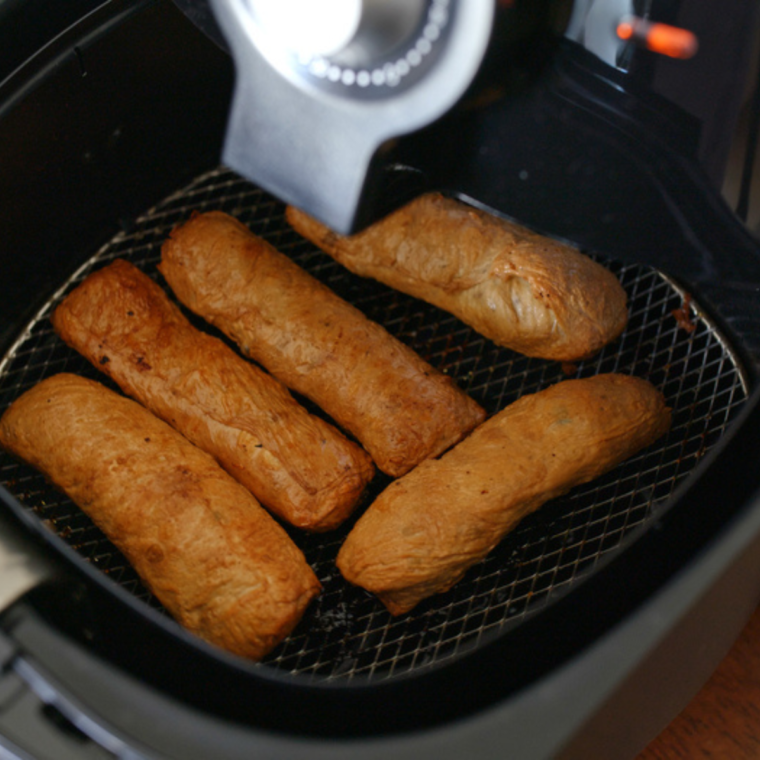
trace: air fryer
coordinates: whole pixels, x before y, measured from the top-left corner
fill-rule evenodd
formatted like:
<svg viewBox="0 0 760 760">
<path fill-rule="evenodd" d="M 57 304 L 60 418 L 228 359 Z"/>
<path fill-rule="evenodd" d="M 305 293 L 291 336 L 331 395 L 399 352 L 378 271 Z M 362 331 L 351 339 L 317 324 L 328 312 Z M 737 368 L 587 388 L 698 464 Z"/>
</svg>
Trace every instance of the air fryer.
<svg viewBox="0 0 760 760">
<path fill-rule="evenodd" d="M 753 74 L 756 15 L 753 3 L 656 2 L 494 3 L 489 30 L 465 80 L 423 119 L 377 131 L 360 164 L 325 129 L 351 134 L 351 109 L 337 108 L 320 123 L 299 120 L 298 109 L 275 110 L 280 90 L 268 71 L 267 98 L 239 100 L 246 75 L 233 60 L 229 19 L 205 3 L 144 0 L 93 1 L 52 9 L 30 0 L 0 7 L 1 282 L 0 409 L 47 375 L 64 370 L 102 379 L 56 337 L 48 321 L 52 308 L 89 272 L 115 257 L 127 258 L 160 282 L 156 267 L 163 239 L 193 212 L 220 209 L 233 214 L 438 367 L 493 413 L 518 397 L 567 378 L 613 371 L 644 376 L 662 391 L 673 410 L 673 427 L 663 439 L 603 477 L 550 503 L 526 520 L 454 588 L 396 619 L 376 599 L 343 581 L 333 562 L 348 528 L 311 537 L 292 530 L 324 589 L 293 633 L 259 664 L 244 661 L 200 641 L 172 621 L 123 558 L 85 515 L 37 473 L 4 453 L 0 457 L 4 578 L 23 577 L 5 599 L 1 622 L 0 745 L 10 757 L 232 758 L 407 757 L 632 758 L 674 717 L 714 669 L 760 600 L 760 503 L 757 496 L 760 249 L 746 222 L 758 108 Z M 432 188 L 576 245 L 616 273 L 630 298 L 629 326 L 619 340 L 574 366 L 522 357 L 489 342 L 448 314 L 342 269 L 289 228 L 282 214 L 292 200 L 346 229 L 358 229 Z M 689 59 L 675 60 L 617 35 L 616 24 L 628 16 L 693 32 L 699 50 Z M 239 139 L 268 107 L 260 124 L 282 123 L 295 148 L 288 163 L 262 167 Z M 747 155 L 737 212 L 721 194 L 730 152 L 738 148 Z M 353 196 L 341 185 L 347 170 L 314 178 L 313 155 L 333 168 L 351 165 Z M 449 1 L 415 5 L 447 7 L 452 20 L 485 4 Z M 341 93 L 319 92 L 322 107 L 331 108 Z M 378 477 L 369 499 L 386 484 Z M 748 116 L 749 138 L 739 129 Z"/>
</svg>

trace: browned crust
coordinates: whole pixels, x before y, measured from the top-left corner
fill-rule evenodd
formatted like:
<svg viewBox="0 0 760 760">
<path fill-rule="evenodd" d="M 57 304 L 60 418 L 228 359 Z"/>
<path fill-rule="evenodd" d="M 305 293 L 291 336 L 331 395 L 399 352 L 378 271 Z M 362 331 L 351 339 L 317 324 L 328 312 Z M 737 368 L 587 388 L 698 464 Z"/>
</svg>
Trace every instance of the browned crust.
<svg viewBox="0 0 760 760">
<path fill-rule="evenodd" d="M 272 512 L 297 526 L 309 530 L 327 530 L 338 526 L 352 511 L 375 470 L 368 455 L 329 424 L 307 412 L 279 382 L 239 356 L 223 342 L 194 328 L 154 280 L 124 260 L 118 260 L 92 274 L 59 305 L 51 319 L 59 336 L 112 379 L 125 391 L 213 456 Z"/>
<path fill-rule="evenodd" d="M 573 248 L 534 233 L 522 227 L 436 193 L 421 196 L 379 222 L 351 237 L 341 237 L 294 207 L 287 208 L 286 217 L 293 228 L 356 274 L 372 278 L 448 311 L 496 343 L 529 356 L 565 361 L 588 357 L 619 336 L 627 324 L 627 301 L 625 292 L 613 274 Z"/>
<path fill-rule="evenodd" d="M 424 459 L 438 455 L 458 441 L 485 418 L 483 410 L 451 381 L 386 332 L 232 217 L 220 212 L 198 214 L 173 232 L 163 247 L 160 269 L 179 299 L 238 343 L 243 353 L 258 361 L 286 385 L 314 401 L 363 444 L 381 470 L 393 476 L 402 475 Z"/>
<path fill-rule="evenodd" d="M 134 401 L 106 389 L 98 383 L 74 375 L 60 374 L 43 381 L 16 400 L 0 419 L 0 445 L 43 472 L 88 514 L 127 558 L 163 605 L 181 624 L 209 642 L 241 656 L 259 660 L 295 628 L 310 600 L 321 590 L 317 578 L 287 534 L 244 487 L 235 481 L 208 455 Z"/>
<path fill-rule="evenodd" d="M 471 436 L 436 461 L 426 462 L 388 487 L 360 518 L 341 548 L 336 562 L 345 579 L 378 595 L 393 614 L 405 613 L 426 597 L 448 590 L 472 565 L 487 555 L 523 517 L 575 486 L 594 479 L 662 436 L 670 426 L 670 414 L 660 393 L 644 380 L 612 373 L 587 379 L 564 381 L 544 391 L 521 398 L 478 428 Z"/>
</svg>

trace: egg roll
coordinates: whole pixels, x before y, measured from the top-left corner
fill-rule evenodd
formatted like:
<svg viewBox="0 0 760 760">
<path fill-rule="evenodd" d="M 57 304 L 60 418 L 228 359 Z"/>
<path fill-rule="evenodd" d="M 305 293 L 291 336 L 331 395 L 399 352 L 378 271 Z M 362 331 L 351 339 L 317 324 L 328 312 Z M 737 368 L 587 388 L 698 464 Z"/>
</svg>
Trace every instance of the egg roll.
<svg viewBox="0 0 760 760">
<path fill-rule="evenodd" d="M 245 488 L 225 472 L 216 461 L 138 403 L 85 378 L 65 373 L 48 378 L 21 395 L 0 418 L 0 446 L 40 470 L 81 508 L 127 558 L 146 585 L 179 623 L 206 641 L 235 654 L 258 661 L 295 628 L 311 599 L 321 591 L 319 581 L 288 534 Z"/>
<path fill-rule="evenodd" d="M 393 615 L 408 612 L 422 600 L 451 588 L 471 566 L 485 557 L 524 517 L 577 485 L 591 481 L 658 439 L 670 426 L 670 413 L 661 394 L 644 379 L 617 374 L 608 374 L 585 379 L 566 380 L 538 393 L 524 396 L 489 419 L 461 443 L 437 460 L 429 460 L 387 487 L 360 518 L 339 550 L 337 565 L 346 580 L 377 595 Z"/>
<path fill-rule="evenodd" d="M 295 526 L 315 532 L 336 528 L 353 510 L 375 470 L 368 454 L 327 422 L 307 412 L 281 383 L 242 357 L 222 341 L 195 328 L 155 281 L 125 260 L 117 260 L 88 276 L 56 309 L 51 320 L 59 336 L 118 384 L 126 394 L 136 399 L 211 455 L 269 510 Z"/>
<path fill-rule="evenodd" d="M 242 223 L 221 211 L 198 214 L 172 232 L 162 248 L 160 270 L 180 301 L 235 341 L 244 354 L 258 362 L 290 388 L 313 401 L 362 444 L 380 470 L 394 477 L 406 473 L 421 461 L 436 456 L 456 443 L 485 418 L 483 409 L 444 374 L 431 367 L 411 349 L 344 300 L 263 239 L 251 233 Z"/>
<path fill-rule="evenodd" d="M 620 335 L 627 324 L 627 296 L 619 281 L 610 271 L 572 247 L 537 234 L 525 228 L 435 192 L 420 197 L 366 229 L 352 236 L 340 236 L 295 207 L 287 207 L 286 218 L 294 229 L 355 274 L 371 278 L 448 311 L 494 343 L 528 356 L 570 362 L 591 356 Z"/>
</svg>

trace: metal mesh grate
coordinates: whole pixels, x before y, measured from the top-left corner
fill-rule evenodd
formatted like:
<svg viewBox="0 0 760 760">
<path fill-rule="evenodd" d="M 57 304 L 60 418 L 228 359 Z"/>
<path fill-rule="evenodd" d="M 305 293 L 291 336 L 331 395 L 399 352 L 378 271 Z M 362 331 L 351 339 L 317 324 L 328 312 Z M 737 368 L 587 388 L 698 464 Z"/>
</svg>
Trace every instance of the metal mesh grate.
<svg viewBox="0 0 760 760">
<path fill-rule="evenodd" d="M 660 274 L 647 268 L 608 263 L 630 295 L 630 322 L 623 336 L 593 359 L 573 366 L 526 358 L 497 347 L 448 314 L 378 284 L 355 277 L 296 235 L 283 220 L 283 205 L 223 168 L 201 177 L 139 219 L 131 232 L 118 235 L 73 276 L 23 333 L 0 363 L 0 411 L 35 382 L 63 370 L 110 382 L 54 335 L 48 319 L 58 300 L 93 269 L 117 257 L 127 258 L 163 284 L 156 268 L 162 243 L 174 225 L 185 220 L 193 210 L 221 209 L 237 217 L 419 353 L 426 360 L 451 376 L 492 414 L 519 397 L 566 378 L 615 371 L 643 376 L 663 391 L 674 413 L 672 429 L 665 439 L 603 477 L 551 503 L 527 519 L 451 591 L 422 603 L 411 613 L 394 620 L 372 596 L 345 583 L 333 563 L 338 550 L 352 522 L 331 534 L 311 536 L 289 529 L 325 587 L 294 633 L 260 665 L 318 679 L 386 678 L 450 658 L 475 645 L 486 632 L 512 627 L 586 576 L 604 556 L 619 549 L 630 532 L 655 519 L 658 509 L 722 434 L 748 396 L 740 365 L 713 324 L 692 304 L 687 306 L 690 323 L 677 320 L 672 312 L 683 307 L 685 294 Z M 114 580 L 149 605 L 161 609 L 122 556 L 80 510 L 33 471 L 0 452 L 0 481 L 47 525 Z M 387 485 L 388 478 L 377 476 L 368 501 Z"/>
</svg>

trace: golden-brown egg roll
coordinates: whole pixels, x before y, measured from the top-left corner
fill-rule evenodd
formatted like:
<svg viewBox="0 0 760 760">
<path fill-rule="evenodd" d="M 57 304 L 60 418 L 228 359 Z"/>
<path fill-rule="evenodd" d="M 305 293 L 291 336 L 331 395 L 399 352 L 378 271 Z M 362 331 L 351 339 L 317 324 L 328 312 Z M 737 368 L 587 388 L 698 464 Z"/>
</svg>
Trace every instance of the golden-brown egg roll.
<svg viewBox="0 0 760 760">
<path fill-rule="evenodd" d="M 360 441 L 382 471 L 394 476 L 402 475 L 424 459 L 436 456 L 458 441 L 484 419 L 484 411 L 447 377 L 423 361 L 416 353 L 341 298 L 231 216 L 217 211 L 196 215 L 174 231 L 163 246 L 160 270 L 181 302 L 231 337 L 246 355 L 258 361 L 287 386 L 311 399 Z"/>
<path fill-rule="evenodd" d="M 570 246 L 548 239 L 510 222 L 441 195 L 432 193 L 422 196 L 359 233 L 348 237 L 340 236 L 293 206 L 285 214 L 292 227 L 355 274 L 369 277 L 446 310 L 494 342 L 528 356 L 569 362 L 593 355 L 621 334 L 627 322 L 627 297 L 617 278 L 608 270 Z"/>
<path fill-rule="evenodd" d="M 577 485 L 596 478 L 663 435 L 670 425 L 670 413 L 660 393 L 645 380 L 616 373 L 578 380 L 568 380 L 532 395 L 524 396 L 488 420 L 463 441 L 438 460 L 424 462 L 412 472 L 388 486 L 357 522 L 338 553 L 337 564 L 345 579 L 376 594 L 394 615 L 409 611 L 423 599 L 449 589 L 463 576 L 467 569 L 487 555 L 522 518 Z"/>
<path fill-rule="evenodd" d="M 266 507 L 295 526 L 314 531 L 333 529 L 352 512 L 375 470 L 368 454 L 328 423 L 308 413 L 279 382 L 246 360 L 223 342 L 195 328 L 152 279 L 124 260 L 117 260 L 87 277 L 56 309 L 51 320 L 59 335 L 128 393 L 213 456 Z"/>
<path fill-rule="evenodd" d="M 41 471 L 87 513 L 130 562 L 145 583 L 176 620 L 203 639 L 245 658 L 260 659 L 293 629 L 321 586 L 303 555 L 281 527 L 242 485 L 229 476 L 212 458 L 136 402 L 119 395 L 92 380 L 65 373 L 44 380 L 16 400 L 0 419 L 0 445 Z"/>
</svg>

